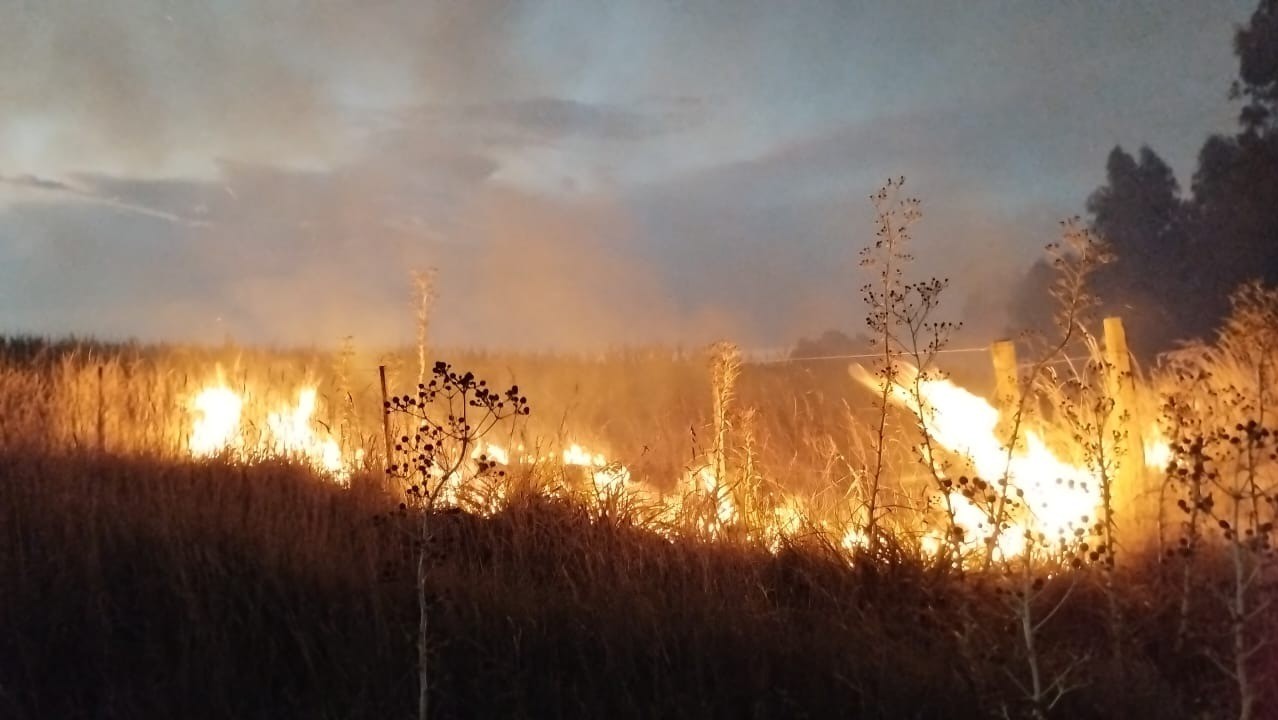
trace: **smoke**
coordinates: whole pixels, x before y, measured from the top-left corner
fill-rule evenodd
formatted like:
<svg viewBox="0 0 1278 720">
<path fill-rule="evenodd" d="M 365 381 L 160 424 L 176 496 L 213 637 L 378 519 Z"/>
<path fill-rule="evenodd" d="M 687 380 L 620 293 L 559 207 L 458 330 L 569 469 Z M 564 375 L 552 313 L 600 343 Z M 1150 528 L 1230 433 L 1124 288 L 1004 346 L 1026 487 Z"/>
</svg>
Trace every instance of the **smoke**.
<svg viewBox="0 0 1278 720">
<path fill-rule="evenodd" d="M 252 158 L 256 162 L 303 167 L 322 165 L 346 151 L 350 105 L 400 101 L 407 97 L 429 97 L 442 102 L 474 98 L 477 89 L 497 95 L 512 87 L 535 87 L 511 56 L 511 28 L 519 16 L 517 4 L 484 0 L 461 3 L 393 2 L 193 2 L 138 0 L 102 3 L 91 0 L 35 0 L 7 10 L 0 26 L 0 67 L 23 69 L 0 73 L 0 97 L 6 110 L 0 118 L 0 165 L 19 172 L 106 171 L 151 176 L 194 171 L 210 172 L 218 158 Z"/>
<path fill-rule="evenodd" d="M 955 314 L 979 313 L 989 328 L 1001 327 L 999 287 L 1010 287 L 1062 216 L 1071 215 L 1095 178 L 1090 159 L 1126 137 L 1094 127 L 1140 128 L 1139 106 L 1124 101 L 1084 107 L 1087 98 L 1134 97 L 1130 90 L 1178 102 L 1197 141 L 1204 95 L 1187 92 L 1181 75 L 1097 78 L 1063 60 L 1132 52 L 1119 9 L 1109 22 L 1072 10 L 1011 9 L 994 2 L 946 15 L 924 2 L 875 6 L 820 0 L 799 11 L 773 3 L 531 3 L 508 1 L 176 0 L 9 0 L 0 32 L 0 330 L 191 340 L 330 344 L 349 334 L 370 345 L 411 339 L 410 270 L 435 265 L 441 272 L 435 333 L 444 344 L 571 348 L 654 342 L 702 343 L 727 335 L 748 346 L 776 346 L 832 328 L 855 332 L 862 318 L 856 252 L 873 232 L 866 196 L 887 176 L 904 173 L 925 202 L 916 273 L 954 278 Z M 1142 51 L 1182 53 L 1184 28 L 1172 22 L 1141 40 Z M 1040 42 L 1025 43 L 1019 27 L 1054 27 Z M 1207 11 L 1193 11 L 1180 24 L 1200 32 Z M 1195 65 L 1209 79 L 1214 55 Z"/>
</svg>

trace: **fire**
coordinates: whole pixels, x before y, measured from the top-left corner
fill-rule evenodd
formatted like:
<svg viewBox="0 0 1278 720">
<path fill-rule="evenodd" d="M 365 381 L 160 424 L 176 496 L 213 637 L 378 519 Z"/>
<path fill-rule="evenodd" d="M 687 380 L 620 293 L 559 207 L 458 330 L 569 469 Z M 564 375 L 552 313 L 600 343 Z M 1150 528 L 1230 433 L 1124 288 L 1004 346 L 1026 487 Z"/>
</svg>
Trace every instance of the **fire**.
<svg viewBox="0 0 1278 720">
<path fill-rule="evenodd" d="M 503 465 L 508 465 L 510 461 L 508 451 L 502 447 L 491 443 L 487 443 L 476 450 L 472 457 L 476 459 L 483 457 L 488 461 Z"/>
<path fill-rule="evenodd" d="M 312 416 L 316 407 L 317 391 L 312 386 L 299 390 L 297 404 L 270 415 L 267 422 L 271 437 L 275 444 L 274 450 L 289 457 L 303 458 L 311 465 L 345 481 L 349 481 L 349 471 L 343 460 L 341 449 L 336 440 L 330 437 L 319 438 L 312 426 Z"/>
<path fill-rule="evenodd" d="M 698 508 L 705 508 L 698 512 L 697 526 L 712 536 L 718 536 L 726 526 L 733 524 L 738 518 L 738 511 L 729 488 L 724 485 L 716 475 L 713 469 L 706 465 L 686 475 L 685 482 L 687 489 L 686 498 L 695 498 Z"/>
<path fill-rule="evenodd" d="M 227 450 L 237 439 L 243 402 L 239 395 L 223 384 L 203 389 L 192 401 L 191 407 L 198 415 L 193 424 L 192 433 L 188 442 L 191 453 L 197 457 L 208 457 Z"/>
<path fill-rule="evenodd" d="M 995 504 L 1012 498 L 1000 498 L 996 489 L 1005 478 L 1009 490 L 1024 506 L 1024 512 L 1012 514 L 1013 525 L 1000 533 L 998 549 L 1006 558 L 1024 553 L 1027 533 L 1044 536 L 1048 542 L 1073 535 L 1076 530 L 1089 528 L 1101 500 L 1100 488 L 1088 470 L 1058 458 L 1036 431 L 1023 428 L 1018 444 L 1010 454 L 998 435 L 999 412 L 988 401 L 947 380 L 919 378 L 917 369 L 901 365 L 899 377 L 890 390 L 892 399 L 920 417 L 933 441 L 953 453 L 967 457 L 980 478 L 988 483 L 982 493 Z M 965 530 L 969 541 L 988 539 L 993 533 L 990 514 L 956 490 L 947 495 L 956 525 Z M 857 376 L 872 387 L 880 383 L 863 370 Z M 912 391 L 917 381 L 918 399 Z"/>
<path fill-rule="evenodd" d="M 267 415 L 264 431 L 255 443 L 250 443 L 241 430 L 245 399 L 219 380 L 217 384 L 205 388 L 195 395 L 189 406 L 196 415 L 188 442 L 189 451 L 195 458 L 227 454 L 240 461 L 254 457 L 277 456 L 300 460 L 342 484 L 349 483 L 351 469 L 337 441 L 314 428 L 313 417 L 317 404 L 317 390 L 313 387 L 304 387 L 298 392 L 296 404 L 288 405 Z M 353 459 L 357 464 L 364 454 L 357 450 Z"/>
<path fill-rule="evenodd" d="M 844 532 L 840 541 L 840 545 L 845 551 L 852 552 L 865 548 L 868 544 L 868 540 L 865 533 L 862 529 L 854 527 L 849 527 Z"/>
<path fill-rule="evenodd" d="M 932 507 L 943 506 L 963 533 L 963 545 L 972 550 L 993 536 L 992 509 L 1006 503 L 1006 526 L 998 535 L 997 550 L 1004 559 L 1025 555 L 1030 537 L 1049 543 L 1090 531 L 1101 501 L 1101 489 L 1088 469 L 1058 457 L 1037 429 L 1023 428 L 1011 453 L 1000 440 L 999 411 L 986 400 L 947 380 L 919 378 L 916 369 L 904 365 L 889 393 L 892 400 L 921 418 L 934 447 L 968 459 L 975 479 L 954 478 L 954 489 L 932 498 Z M 642 498 L 670 528 L 678 517 L 690 517 L 700 531 L 716 537 L 742 522 L 741 498 L 734 495 L 733 473 L 721 479 L 709 465 L 684 471 L 670 495 L 632 477 L 630 469 L 597 450 L 571 441 L 554 453 L 482 442 L 474 448 L 469 460 L 444 482 L 440 502 L 492 515 L 506 498 L 503 486 L 478 480 L 483 463 L 532 467 L 544 464 L 581 469 L 589 487 L 601 496 Z M 303 462 L 340 484 L 349 484 L 352 466 L 362 461 L 362 450 L 350 455 L 314 418 L 319 404 L 316 387 L 304 385 L 294 398 L 259 419 L 246 416 L 251 403 L 220 379 L 193 396 L 189 406 L 195 416 L 188 440 L 189 453 L 197 458 L 224 455 L 239 460 L 282 456 Z M 870 544 L 859 523 L 837 522 L 810 516 L 798 497 L 786 495 L 768 512 L 746 512 L 759 527 L 743 529 L 774 550 L 807 525 L 831 533 L 841 548 L 852 553 Z M 1154 427 L 1144 435 L 1145 460 L 1152 467 L 1165 466 L 1171 450 L 1167 442 Z M 920 537 L 921 548 L 930 554 L 940 553 L 948 544 L 945 533 L 931 530 Z M 862 370 L 858 379 L 874 388 L 881 381 Z"/>
<path fill-rule="evenodd" d="M 1166 469 L 1173 458 L 1173 452 L 1171 445 L 1163 435 L 1158 426 L 1154 425 L 1146 431 L 1144 446 L 1144 455 L 1146 466 L 1160 471 Z"/>
<path fill-rule="evenodd" d="M 588 451 L 578 444 L 575 443 L 562 451 L 562 461 L 565 466 L 589 466 L 602 467 L 608 464 L 604 455 L 597 453 L 593 454 Z"/>
<path fill-rule="evenodd" d="M 787 497 L 779 505 L 774 508 L 763 529 L 763 537 L 768 547 L 772 552 L 776 552 L 781 548 L 784 541 L 798 533 L 803 527 L 807 519 L 806 513 L 795 498 Z"/>
<path fill-rule="evenodd" d="M 592 479 L 597 489 L 601 492 L 619 492 L 630 486 L 631 476 L 629 469 L 622 465 L 614 463 L 606 465 L 592 472 Z"/>
</svg>

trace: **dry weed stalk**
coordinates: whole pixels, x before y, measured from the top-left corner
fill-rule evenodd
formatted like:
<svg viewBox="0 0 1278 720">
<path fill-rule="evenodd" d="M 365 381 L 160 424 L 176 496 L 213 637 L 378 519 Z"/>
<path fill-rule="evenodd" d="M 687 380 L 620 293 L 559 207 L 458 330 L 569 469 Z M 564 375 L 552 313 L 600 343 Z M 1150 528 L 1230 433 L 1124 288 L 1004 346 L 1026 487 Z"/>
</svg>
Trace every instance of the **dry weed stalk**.
<svg viewBox="0 0 1278 720">
<path fill-rule="evenodd" d="M 713 397 L 713 444 L 711 449 L 712 469 L 716 483 L 722 486 L 727 482 L 728 462 L 728 455 L 730 451 L 730 413 L 735 395 L 735 386 L 741 371 L 741 357 L 739 349 L 735 344 L 721 340 L 710 347 L 710 367 Z"/>
<path fill-rule="evenodd" d="M 389 465 L 388 473 L 408 483 L 408 497 L 420 514 L 417 529 L 416 589 L 419 615 L 417 646 L 418 656 L 418 720 L 427 720 L 429 704 L 429 554 L 433 537 L 431 519 L 437 505 L 441 500 L 455 495 L 457 487 L 495 475 L 504 477 L 504 472 L 484 454 L 471 458 L 481 441 L 501 422 L 525 416 L 529 413 L 528 403 L 515 385 L 502 392 L 494 391 L 470 372 L 458 373 L 444 362 L 433 365 L 431 381 L 420 384 L 416 393 L 393 398 L 384 410 L 402 415 L 411 426 L 412 435 L 404 434 L 395 449 L 402 462 Z"/>
<path fill-rule="evenodd" d="M 875 339 L 875 352 L 880 358 L 876 371 L 879 394 L 876 400 L 873 467 L 866 475 L 865 500 L 865 536 L 868 551 L 873 555 L 879 548 L 882 530 L 880 523 L 886 511 L 882 499 L 888 438 L 887 425 L 892 387 L 900 385 L 901 367 L 896 357 L 906 357 L 917 371 L 905 387 L 917 407 L 925 408 L 922 383 L 937 376 L 934 360 L 961 324 L 933 319 L 949 280 L 934 278 L 917 282 L 907 282 L 903 271 L 914 260 L 909 250 L 912 238 L 910 229 L 922 216 L 918 199 L 901 197 L 904 177 L 887 182 L 871 199 L 875 213 L 876 233 L 874 242 L 861 250 L 861 266 L 875 269 L 876 279 L 861 288 L 867 308 L 866 323 Z M 917 422 L 921 438 L 919 456 L 943 498 L 947 519 L 947 537 L 957 559 L 960 539 L 955 520 L 954 509 L 944 485 L 942 462 L 927 421 L 921 412 Z"/>
<path fill-rule="evenodd" d="M 1206 530 L 1214 524 L 1230 571 L 1226 589 L 1216 594 L 1228 625 L 1229 648 L 1224 651 L 1209 651 L 1208 656 L 1235 684 L 1239 720 L 1256 719 L 1262 687 L 1254 667 L 1254 657 L 1271 643 L 1261 622 L 1273 599 L 1262 590 L 1274 561 L 1273 532 L 1278 516 L 1278 435 L 1270 425 L 1275 390 L 1273 361 L 1278 352 L 1278 290 L 1248 283 L 1231 296 L 1233 310 L 1213 347 L 1198 346 L 1182 352 L 1172 361 L 1176 377 L 1198 380 L 1167 400 L 1170 422 L 1180 431 L 1168 477 L 1182 490 L 1178 505 L 1186 517 L 1180 545 L 1184 568 L 1177 643 L 1183 643 L 1188 633 L 1192 562 L 1208 547 Z"/>
<path fill-rule="evenodd" d="M 423 384 L 428 373 L 428 352 L 429 326 L 432 312 L 437 296 L 436 282 L 438 273 L 436 268 L 431 267 L 425 270 L 413 271 L 412 278 L 414 291 L 413 302 L 415 313 L 416 347 L 419 370 L 418 375 L 418 384 Z"/>
<path fill-rule="evenodd" d="M 1001 535 L 1008 525 L 1012 512 L 1013 495 L 1020 490 L 1012 485 L 1010 474 L 1012 462 L 1030 418 L 1031 399 L 1045 389 L 1050 393 L 1055 383 L 1052 366 L 1066 356 L 1068 350 L 1082 337 L 1088 337 L 1086 325 L 1097 302 L 1086 286 L 1095 270 L 1112 259 L 1112 255 L 1101 239 L 1075 219 L 1062 223 L 1062 241 L 1046 247 L 1057 275 L 1050 293 L 1057 305 L 1055 320 L 1058 337 L 1049 343 L 1030 366 L 1019 384 L 1020 391 L 1008 428 L 1008 438 L 1002 476 L 996 480 L 999 490 L 994 506 L 990 512 L 991 535 L 987 539 L 983 567 L 988 570 L 993 566 L 995 553 Z"/>
</svg>

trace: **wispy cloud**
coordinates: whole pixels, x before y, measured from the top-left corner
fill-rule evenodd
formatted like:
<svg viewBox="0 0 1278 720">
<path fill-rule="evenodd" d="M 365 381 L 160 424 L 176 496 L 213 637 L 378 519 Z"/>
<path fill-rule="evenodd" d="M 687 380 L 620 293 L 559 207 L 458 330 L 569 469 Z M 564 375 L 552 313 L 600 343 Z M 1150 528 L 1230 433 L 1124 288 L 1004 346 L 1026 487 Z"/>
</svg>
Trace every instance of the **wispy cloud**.
<svg viewBox="0 0 1278 720">
<path fill-rule="evenodd" d="M 0 183 L 23 195 L 45 195 L 51 198 L 91 204 L 124 212 L 157 219 L 191 227 L 205 226 L 210 223 L 200 219 L 189 217 L 159 208 L 141 204 L 119 197 L 102 194 L 92 187 L 73 184 L 63 181 L 26 174 L 18 176 L 0 176 Z"/>
</svg>

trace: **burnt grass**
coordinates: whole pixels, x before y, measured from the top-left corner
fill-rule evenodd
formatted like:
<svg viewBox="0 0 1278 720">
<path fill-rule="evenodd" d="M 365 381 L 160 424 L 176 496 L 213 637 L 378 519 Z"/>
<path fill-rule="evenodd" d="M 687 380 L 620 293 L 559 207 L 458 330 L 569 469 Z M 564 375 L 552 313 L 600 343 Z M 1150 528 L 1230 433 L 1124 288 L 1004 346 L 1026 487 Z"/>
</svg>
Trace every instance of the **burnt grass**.
<svg viewBox="0 0 1278 720">
<path fill-rule="evenodd" d="M 490 519 L 445 512 L 436 516 L 430 552 L 431 716 L 445 718 L 971 718 L 1027 713 L 1012 677 L 1027 683 L 1025 664 L 1005 598 L 987 578 L 960 578 L 893 550 L 851 564 L 819 539 L 800 540 L 775 554 L 738 544 L 669 540 L 563 503 L 519 498 Z M 377 492 L 343 491 L 288 465 L 236 466 L 94 456 L 0 456 L 0 718 L 412 718 L 417 688 L 413 521 Z M 1078 658 L 1077 685 L 1050 713 L 1067 718 L 1192 717 L 1201 709 L 1228 707 L 1231 686 L 1198 652 L 1173 649 L 1174 599 L 1154 588 L 1149 564 L 1124 581 L 1123 665 L 1112 664 L 1105 603 L 1093 583 L 1082 583 L 1040 638 L 1045 667 L 1058 668 Z"/>
</svg>

